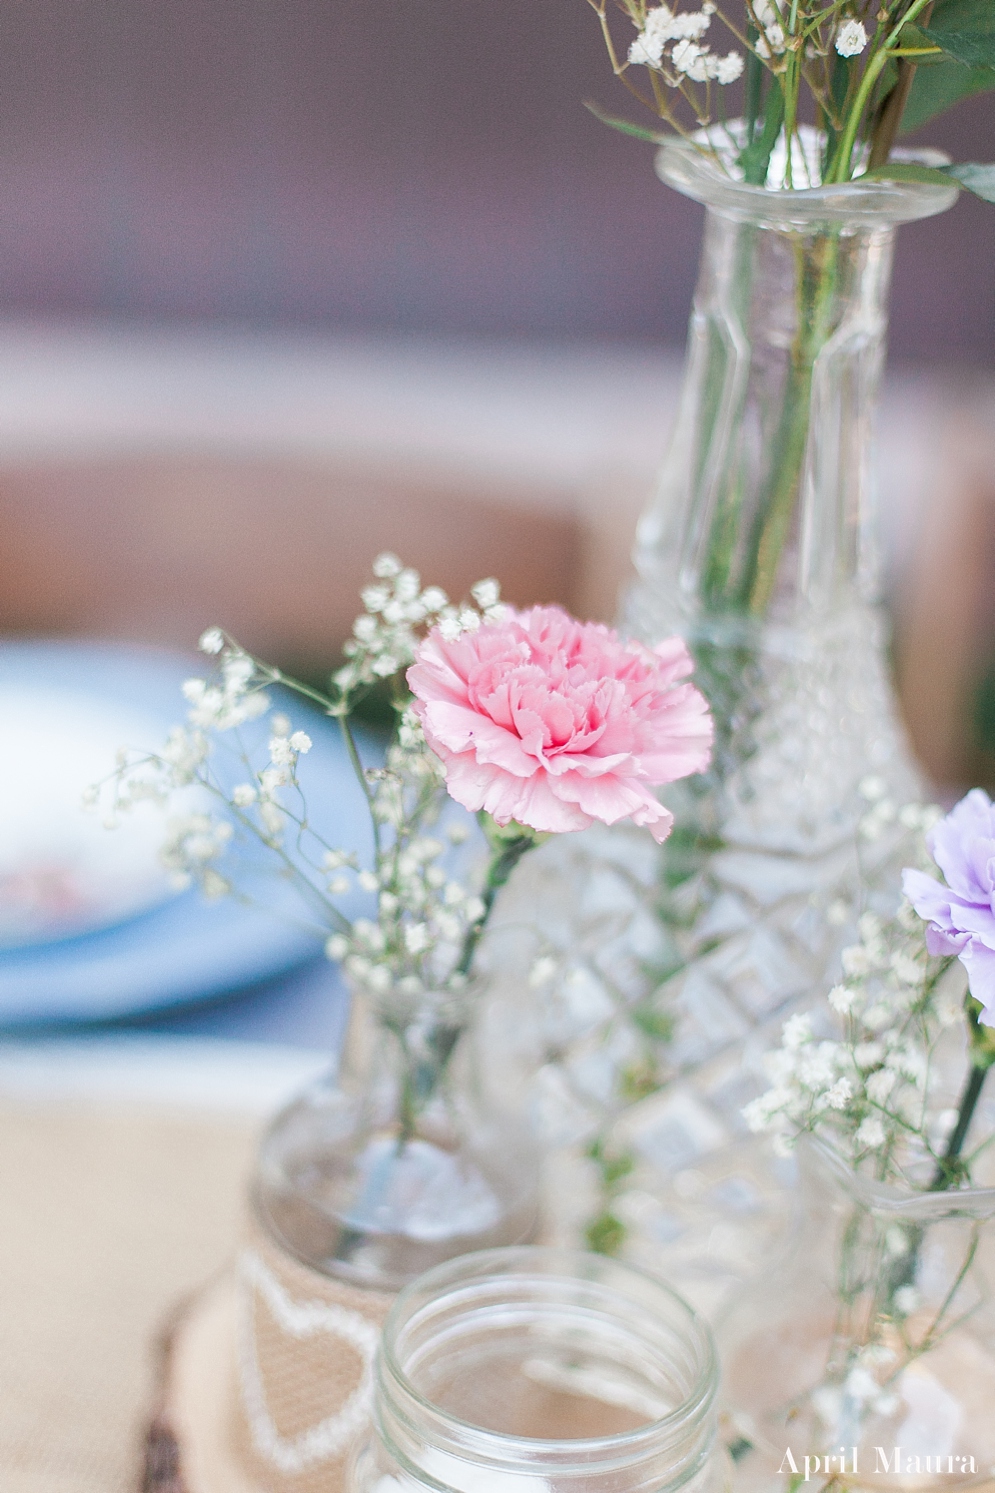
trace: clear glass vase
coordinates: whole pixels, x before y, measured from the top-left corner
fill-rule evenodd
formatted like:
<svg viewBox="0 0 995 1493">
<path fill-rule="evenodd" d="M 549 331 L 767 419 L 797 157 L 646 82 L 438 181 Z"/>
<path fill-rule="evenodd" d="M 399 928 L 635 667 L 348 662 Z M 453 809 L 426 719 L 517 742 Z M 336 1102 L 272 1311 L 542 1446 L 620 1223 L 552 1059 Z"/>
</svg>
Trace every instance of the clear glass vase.
<svg viewBox="0 0 995 1493">
<path fill-rule="evenodd" d="M 479 984 L 455 995 L 356 992 L 342 1055 L 330 1076 L 312 1086 L 274 1120 L 261 1145 L 254 1188 L 255 1212 L 266 1231 L 297 1260 L 324 1274 L 383 1292 L 394 1292 L 433 1265 L 475 1249 L 523 1242 L 531 1237 L 537 1222 L 537 1154 L 533 1139 L 520 1118 L 501 1105 L 495 1082 L 484 1083 L 470 1036 L 471 1021 L 484 996 Z"/>
<path fill-rule="evenodd" d="M 718 1330 L 723 1363 L 722 1428 L 735 1461 L 736 1493 L 766 1493 L 805 1480 L 812 1489 L 877 1487 L 926 1489 L 991 1482 L 995 1462 L 995 1188 L 965 1188 L 952 1192 L 914 1191 L 856 1176 L 843 1158 L 820 1142 L 802 1146 L 803 1214 L 789 1258 L 745 1295 Z"/>
<path fill-rule="evenodd" d="M 665 792 L 676 828 L 658 855 L 625 826 L 566 838 L 538 853 L 503 912 L 510 921 L 532 914 L 545 931 L 534 947 L 559 967 L 536 1027 L 546 1108 L 558 1109 L 558 1130 L 592 1146 L 588 1169 L 598 1174 L 587 1204 L 589 1242 L 612 1250 L 642 1232 L 647 1263 L 665 1245 L 669 1266 L 699 1274 L 708 1293 L 760 1261 L 781 1189 L 744 1135 L 740 1109 L 764 1082 L 758 1059 L 798 1001 L 832 980 L 860 907 L 898 894 L 902 806 L 921 791 L 894 704 L 877 595 L 871 441 L 884 347 L 893 238 L 898 225 L 943 211 L 955 198 L 947 187 L 877 182 L 780 192 L 738 183 L 690 144 L 675 139 L 657 157 L 661 179 L 708 208 L 681 401 L 658 494 L 638 527 L 635 580 L 624 601 L 622 626 L 651 642 L 678 632 L 688 640 L 717 725 L 712 769 Z M 684 1193 L 668 1185 L 677 1172 L 686 1173 Z M 591 1137 L 623 1113 L 614 1132 Z"/>
<path fill-rule="evenodd" d="M 536 1248 L 487 1251 L 441 1267 L 404 1290 L 386 1323 L 377 1364 L 372 1432 L 354 1455 L 348 1486 L 350 1493 L 374 1493 L 385 1488 L 475 1493 L 542 1489 L 546 1493 L 660 1493 L 681 1487 L 691 1493 L 723 1493 L 728 1465 L 717 1445 L 715 1413 L 717 1366 L 709 1329 L 676 1295 L 648 1276 L 589 1254 Z"/>
<path fill-rule="evenodd" d="M 523 1122 L 502 1100 L 500 1070 L 477 1062 L 472 1026 L 484 993 L 479 985 L 443 994 L 399 987 L 355 993 L 344 1053 L 328 1079 L 314 1084 L 274 1120 L 261 1145 L 252 1192 L 253 1216 L 238 1268 L 232 1432 L 234 1453 L 251 1483 L 272 1493 L 333 1493 L 342 1488 L 349 1448 L 368 1417 L 373 1359 L 382 1323 L 397 1292 L 426 1269 L 472 1250 L 528 1241 L 538 1224 L 538 1148 Z"/>
</svg>

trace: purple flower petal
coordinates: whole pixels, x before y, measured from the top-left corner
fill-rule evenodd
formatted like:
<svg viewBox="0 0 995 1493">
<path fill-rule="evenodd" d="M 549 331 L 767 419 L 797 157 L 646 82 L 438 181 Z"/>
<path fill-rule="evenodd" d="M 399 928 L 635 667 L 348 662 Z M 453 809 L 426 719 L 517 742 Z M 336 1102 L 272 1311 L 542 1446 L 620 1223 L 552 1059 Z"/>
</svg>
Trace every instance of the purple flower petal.
<svg viewBox="0 0 995 1493">
<path fill-rule="evenodd" d="M 980 1020 L 995 1026 L 995 806 L 982 789 L 973 789 L 935 827 L 927 838 L 928 849 L 945 877 L 946 885 L 923 872 L 910 868 L 903 871 L 903 889 L 917 914 L 927 922 L 926 943 L 931 955 L 956 955 L 967 969 L 970 992 L 985 1007 Z"/>
</svg>

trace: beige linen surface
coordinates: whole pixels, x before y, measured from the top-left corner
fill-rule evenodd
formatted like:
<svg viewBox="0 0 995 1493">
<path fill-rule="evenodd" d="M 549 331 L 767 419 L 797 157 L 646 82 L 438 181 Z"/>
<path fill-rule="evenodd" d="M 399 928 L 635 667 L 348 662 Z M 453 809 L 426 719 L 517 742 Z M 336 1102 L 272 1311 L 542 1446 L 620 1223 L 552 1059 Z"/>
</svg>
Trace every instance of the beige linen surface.
<svg viewBox="0 0 995 1493">
<path fill-rule="evenodd" d="M 138 1482 L 143 1424 L 152 1400 L 155 1338 L 170 1308 L 230 1260 L 241 1224 L 245 1182 L 258 1126 L 254 1120 L 134 1107 L 3 1102 L 0 1106 L 0 1490 L 4 1493 L 134 1493 Z"/>
</svg>

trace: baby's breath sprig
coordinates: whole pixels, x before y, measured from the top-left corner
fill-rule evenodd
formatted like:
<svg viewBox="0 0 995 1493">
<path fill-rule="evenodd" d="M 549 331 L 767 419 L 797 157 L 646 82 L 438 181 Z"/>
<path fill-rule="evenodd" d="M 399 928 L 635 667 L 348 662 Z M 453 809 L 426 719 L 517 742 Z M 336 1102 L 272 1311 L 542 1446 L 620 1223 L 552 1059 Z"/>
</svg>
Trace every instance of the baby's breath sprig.
<svg viewBox="0 0 995 1493">
<path fill-rule="evenodd" d="M 775 1148 L 786 1155 L 807 1132 L 825 1138 L 858 1170 L 880 1180 L 936 1191 L 970 1183 L 972 1166 L 988 1141 L 964 1155 L 964 1144 L 987 1070 L 995 1063 L 995 1028 L 980 1022 L 981 1005 L 968 990 L 964 970 L 952 952 L 930 953 L 929 924 L 906 899 L 891 918 L 866 911 L 858 922 L 859 940 L 842 952 L 842 980 L 829 991 L 825 1005 L 787 1019 L 780 1044 L 764 1060 L 772 1086 L 746 1107 L 743 1114 L 751 1130 L 771 1132 Z M 875 839 L 884 824 L 897 820 L 913 834 L 917 865 L 907 876 L 936 869 L 927 849 L 928 832 L 943 818 L 940 809 L 912 804 L 896 809 L 873 778 L 862 785 L 871 804 L 860 829 L 865 838 Z M 968 1065 L 968 1079 L 953 1102 L 947 1076 L 941 1072 L 940 1054 L 966 1020 L 967 1043 L 955 1044 L 954 1062 Z"/>
<path fill-rule="evenodd" d="M 636 99 L 676 133 L 692 139 L 723 167 L 730 158 L 747 184 L 791 189 L 846 182 L 869 171 L 883 175 L 910 105 L 917 125 L 978 89 L 978 70 L 995 67 L 995 42 L 984 2 L 959 7 L 957 17 L 946 20 L 935 0 L 723 0 L 705 0 L 697 11 L 631 0 L 587 0 L 598 16 L 613 72 Z M 995 167 L 941 168 L 905 164 L 889 170 L 916 179 L 936 179 L 964 187 L 995 200 Z M 743 119 L 729 128 L 723 90 L 744 75 Z M 602 116 L 610 124 L 645 139 L 661 138 L 639 126 Z M 712 42 L 723 29 L 737 46 L 723 53 Z M 947 63 L 942 75 L 926 64 Z M 614 26 L 612 11 L 624 18 Z"/>
<path fill-rule="evenodd" d="M 140 800 L 167 806 L 182 789 L 195 795 L 195 804 L 170 818 L 161 857 L 177 890 L 196 884 L 209 898 L 234 893 L 234 878 L 223 869 L 239 836 L 251 835 L 271 852 L 302 893 L 330 958 L 341 961 L 354 984 L 379 997 L 391 991 L 413 999 L 425 991 L 459 993 L 470 981 L 473 956 L 497 890 L 522 851 L 543 837 L 519 834 L 514 847 L 499 833 L 492 848 L 491 865 L 468 884 L 446 866 L 470 832 L 467 822 L 450 814 L 442 762 L 428 747 L 403 679 L 421 637 L 433 626 L 450 642 L 503 614 L 498 583 L 488 578 L 472 587 L 470 602 L 455 606 L 438 586 L 423 587 L 418 573 L 387 552 L 378 557 L 339 670 L 326 695 L 252 656 L 222 629 L 213 626 L 202 634 L 199 648 L 215 662 L 210 675 L 186 680 L 187 717 L 157 753 L 120 752 L 115 774 L 85 796 L 92 807 L 103 806 L 109 827 Z M 311 823 L 298 775 L 298 762 L 312 747 L 311 738 L 273 705 L 268 690 L 278 684 L 310 700 L 337 721 L 370 812 L 375 844 L 373 864 L 361 867 L 355 852 L 327 843 Z M 349 717 L 365 693 L 385 680 L 390 683 L 396 723 L 382 765 L 369 767 L 362 762 Z M 358 889 L 376 897 L 376 918 L 347 916 L 340 902 Z M 268 729 L 265 760 L 251 750 L 243 728 L 266 719 Z M 232 754 L 239 766 L 232 783 Z"/>
</svg>

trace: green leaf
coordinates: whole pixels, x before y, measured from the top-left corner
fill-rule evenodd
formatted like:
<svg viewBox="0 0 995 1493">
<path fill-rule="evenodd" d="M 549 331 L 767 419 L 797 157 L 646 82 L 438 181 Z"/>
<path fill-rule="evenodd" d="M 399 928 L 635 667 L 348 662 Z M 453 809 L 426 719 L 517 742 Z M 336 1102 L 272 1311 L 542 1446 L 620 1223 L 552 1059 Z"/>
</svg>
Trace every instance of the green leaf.
<svg viewBox="0 0 995 1493">
<path fill-rule="evenodd" d="M 613 1214 L 607 1210 L 589 1224 L 586 1233 L 586 1241 L 589 1249 L 596 1253 L 612 1256 L 618 1254 L 624 1244 L 627 1232 L 625 1225 Z"/>
<path fill-rule="evenodd" d="M 593 102 L 585 100 L 585 107 L 603 123 L 620 132 L 635 138 L 659 145 L 672 137 L 665 133 L 650 130 L 634 123 L 609 115 Z"/>
<path fill-rule="evenodd" d="M 995 203 L 995 164 L 971 163 L 956 164 L 936 168 L 909 162 L 889 162 L 867 173 L 858 180 L 889 180 L 899 182 L 917 182 L 939 185 L 955 185 L 966 189 L 983 200 Z"/>
<path fill-rule="evenodd" d="M 958 62 L 944 61 L 924 69 L 916 69 L 899 132 L 904 135 L 913 132 L 932 119 L 967 98 L 981 92 L 995 90 L 995 72 L 988 68 L 969 68 Z"/>
<path fill-rule="evenodd" d="M 909 182 L 949 186 L 953 184 L 945 168 L 936 168 L 909 162 L 898 162 L 890 161 L 868 172 L 855 180 L 886 180 L 898 182 Z"/>
<path fill-rule="evenodd" d="M 897 49 L 892 49 L 891 56 L 903 56 L 918 66 L 941 64 L 944 60 L 944 54 L 925 32 L 913 23 L 906 23 L 899 36 Z"/>
<path fill-rule="evenodd" d="M 995 69 L 995 4 L 990 0 L 940 0 L 934 10 L 929 26 L 923 29 L 926 36 L 958 62 L 970 67 L 983 67 Z"/>
<path fill-rule="evenodd" d="M 975 195 L 986 201 L 995 203 L 995 164 L 963 163 L 944 168 L 947 174 Z"/>
</svg>

